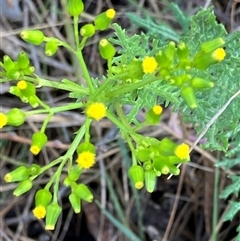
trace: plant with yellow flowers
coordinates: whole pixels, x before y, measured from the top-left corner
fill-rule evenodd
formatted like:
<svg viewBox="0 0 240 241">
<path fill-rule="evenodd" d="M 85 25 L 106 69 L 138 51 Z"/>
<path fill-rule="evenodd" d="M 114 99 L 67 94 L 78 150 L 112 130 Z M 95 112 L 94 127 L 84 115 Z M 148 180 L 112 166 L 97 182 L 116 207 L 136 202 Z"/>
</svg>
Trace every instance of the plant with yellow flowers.
<svg viewBox="0 0 240 241">
<path fill-rule="evenodd" d="M 135 35 L 129 38 L 119 25 L 113 24 L 116 36 L 109 39 L 101 39 L 98 46 L 101 57 L 107 61 L 107 75 L 101 80 L 97 81 L 91 77 L 83 57 L 83 50 L 88 40 L 98 31 L 106 30 L 111 24 L 115 16 L 115 9 L 109 9 L 95 17 L 93 23 L 87 23 L 79 29 L 78 24 L 79 17 L 84 10 L 84 3 L 80 0 L 68 0 L 67 7 L 68 14 L 73 17 L 73 23 L 75 42 L 75 46 L 71 46 L 57 38 L 45 36 L 41 30 L 23 30 L 20 35 L 23 40 L 34 45 L 45 45 L 45 54 L 52 57 L 57 51 L 59 47 L 65 48 L 77 57 L 86 85 L 83 86 L 65 78 L 60 82 L 45 79 L 37 75 L 26 53 L 20 52 L 16 61 L 5 55 L 0 65 L 1 82 L 16 80 L 16 84 L 10 87 L 9 93 L 18 97 L 22 102 L 30 105 L 33 110 L 25 111 L 15 108 L 6 113 L 0 113 L 0 128 L 15 127 L 22 125 L 27 117 L 41 113 L 46 113 L 47 117 L 44 121 L 40 130 L 32 135 L 30 151 L 33 155 L 38 155 L 48 142 L 46 131 L 47 126 L 51 118 L 57 113 L 76 109 L 83 110 L 86 118 L 84 123 L 77 132 L 67 152 L 43 167 L 36 164 L 29 166 L 21 166 L 11 172 L 6 174 L 4 178 L 6 182 L 19 182 L 18 187 L 14 191 L 14 196 L 19 196 L 32 189 L 33 181 L 50 168 L 57 167 L 56 171 L 45 186 L 35 194 L 35 207 L 32 214 L 39 219 L 45 218 L 46 230 L 53 230 L 62 209 L 58 201 L 58 193 L 63 167 L 68 166 L 68 174 L 63 181 L 63 185 L 68 186 L 71 191 L 69 197 L 73 210 L 78 214 L 81 210 L 81 201 L 93 202 L 93 195 L 88 187 L 79 181 L 82 171 L 93 167 L 96 162 L 97 151 L 91 139 L 90 129 L 92 121 L 100 121 L 105 117 L 120 129 L 122 137 L 128 145 L 132 156 L 132 163 L 128 173 L 136 189 L 145 187 L 148 192 L 153 192 L 157 178 L 161 175 L 180 175 L 179 164 L 190 161 L 190 147 L 186 142 L 176 143 L 168 138 L 158 139 L 141 135 L 139 131 L 144 127 L 159 124 L 165 106 L 171 105 L 175 110 L 180 109 L 184 119 L 190 120 L 196 124 L 197 132 L 201 129 L 214 111 L 218 106 L 217 93 L 222 86 L 221 80 L 222 76 L 228 76 L 221 69 L 227 66 L 233 71 L 232 63 L 233 53 L 231 49 L 236 37 L 228 37 L 223 27 L 212 20 L 212 26 L 218 30 L 207 36 L 198 36 L 202 28 L 197 24 L 203 16 L 213 16 L 209 10 L 205 10 L 193 17 L 191 30 L 177 42 L 168 41 L 163 44 L 156 39 L 151 40 L 145 35 Z M 38 97 L 36 89 L 44 86 L 68 91 L 71 98 L 78 98 L 76 102 L 63 106 L 51 107 Z M 136 116 L 140 109 L 146 110 L 145 122 L 139 122 Z M 123 106 L 130 103 L 133 107 L 129 114 L 125 114 Z M 209 141 L 209 145 L 218 149 L 218 134 L 213 142 Z M 121 46 L 116 57 L 117 50 L 114 45 Z M 240 53 L 234 57 L 240 61 Z M 236 115 L 232 126 L 237 124 Z M 226 130 L 233 131 L 230 127 L 226 126 Z M 77 154 L 77 158 L 73 159 L 73 154 Z"/>
</svg>

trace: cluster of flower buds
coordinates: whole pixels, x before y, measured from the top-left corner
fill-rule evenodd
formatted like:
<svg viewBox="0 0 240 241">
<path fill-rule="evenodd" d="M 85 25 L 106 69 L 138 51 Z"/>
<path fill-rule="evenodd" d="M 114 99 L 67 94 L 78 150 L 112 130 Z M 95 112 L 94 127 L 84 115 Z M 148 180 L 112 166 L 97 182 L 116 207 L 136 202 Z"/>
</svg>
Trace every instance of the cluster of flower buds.
<svg viewBox="0 0 240 241">
<path fill-rule="evenodd" d="M 81 211 L 81 200 L 83 200 L 87 202 L 92 202 L 93 200 L 93 195 L 89 189 L 85 184 L 78 184 L 76 183 L 78 180 L 80 176 L 82 171 L 82 167 L 79 166 L 81 165 L 76 165 L 69 170 L 68 175 L 64 180 L 64 185 L 67 186 L 71 187 L 71 193 L 69 196 L 69 200 L 75 213 L 80 213 Z"/>
<path fill-rule="evenodd" d="M 112 67 L 112 73 L 118 75 L 119 73 L 126 83 L 131 83 L 142 79 L 145 74 L 152 74 L 160 77 L 172 85 L 179 87 L 181 96 L 189 107 L 194 109 L 198 106 L 195 94 L 196 91 L 213 87 L 214 83 L 212 81 L 196 76 L 192 76 L 189 70 L 194 69 L 205 70 L 212 65 L 223 61 L 226 55 L 225 50 L 222 48 L 226 42 L 221 38 L 217 38 L 201 44 L 200 49 L 193 57 L 191 54 L 189 48 L 185 42 L 181 42 L 177 45 L 171 41 L 153 56 L 145 56 L 143 59 L 135 58 L 127 64 L 123 64 L 121 63 L 117 66 Z"/>
<path fill-rule="evenodd" d="M 6 77 L 10 79 L 19 79 L 26 75 L 30 75 L 34 73 L 35 69 L 34 67 L 30 65 L 30 61 L 28 56 L 27 53 L 23 52 L 20 52 L 16 61 L 13 61 L 9 56 L 5 55 L 3 58 L 3 68 L 5 72 Z"/>
<path fill-rule="evenodd" d="M 5 182 L 9 183 L 14 182 L 19 182 L 18 186 L 16 188 L 13 193 L 15 196 L 19 196 L 29 191 L 32 187 L 32 182 L 30 178 L 33 176 L 38 175 L 40 174 L 41 170 L 40 166 L 36 165 L 37 164 L 33 164 L 29 167 L 23 166 L 21 166 L 10 172 L 5 175 L 4 178 Z"/>
<path fill-rule="evenodd" d="M 160 141 L 156 139 L 152 138 L 146 138 L 146 140 L 142 141 L 138 146 L 135 154 L 139 162 L 138 164 L 131 166 L 128 173 L 131 180 L 133 181 L 134 185 L 137 189 L 141 189 L 145 184 L 146 190 L 149 192 L 153 192 L 156 182 L 156 178 L 162 174 L 166 175 L 168 174 L 179 175 L 180 171 L 176 165 L 180 163 L 186 162 L 190 160 L 189 153 L 190 150 L 188 145 L 184 143 L 178 145 L 169 139 L 165 138 Z"/>
</svg>

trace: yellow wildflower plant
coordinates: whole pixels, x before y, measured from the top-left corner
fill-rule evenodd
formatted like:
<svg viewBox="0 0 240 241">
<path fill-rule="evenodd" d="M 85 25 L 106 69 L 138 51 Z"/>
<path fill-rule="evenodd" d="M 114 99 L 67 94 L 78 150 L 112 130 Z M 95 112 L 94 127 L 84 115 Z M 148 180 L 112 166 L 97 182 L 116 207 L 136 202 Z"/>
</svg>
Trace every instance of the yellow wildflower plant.
<svg viewBox="0 0 240 241">
<path fill-rule="evenodd" d="M 88 169 L 92 167 L 95 163 L 95 154 L 91 152 L 87 151 L 85 151 L 79 154 L 77 159 L 76 161 L 81 168 Z"/>
<path fill-rule="evenodd" d="M 142 62 L 143 73 L 144 72 L 146 74 L 152 74 L 156 69 L 158 65 L 156 59 L 154 57 L 150 57 L 148 56 L 144 58 Z"/>
<path fill-rule="evenodd" d="M 188 145 L 184 143 L 180 144 L 180 145 L 176 147 L 175 151 L 175 155 L 180 159 L 183 160 L 187 160 L 189 159 L 189 155 L 190 149 Z"/>
<path fill-rule="evenodd" d="M 107 110 L 106 106 L 102 103 L 100 103 L 96 102 L 91 104 L 87 107 L 86 112 L 87 116 L 93 119 L 98 121 L 102 119 L 102 118 L 106 116 L 106 110 Z"/>
</svg>

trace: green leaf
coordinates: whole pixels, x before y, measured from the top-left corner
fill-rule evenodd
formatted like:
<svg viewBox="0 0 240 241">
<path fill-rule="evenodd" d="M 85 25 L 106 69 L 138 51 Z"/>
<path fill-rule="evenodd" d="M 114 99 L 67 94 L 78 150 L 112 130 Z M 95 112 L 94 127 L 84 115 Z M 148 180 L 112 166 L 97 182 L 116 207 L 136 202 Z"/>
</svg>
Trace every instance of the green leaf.
<svg viewBox="0 0 240 241">
<path fill-rule="evenodd" d="M 232 221 L 233 217 L 237 214 L 238 211 L 240 211 L 240 202 L 233 201 L 229 201 L 230 205 L 230 209 L 224 214 L 223 220 L 226 221 L 230 221 L 228 220 Z"/>
<path fill-rule="evenodd" d="M 231 194 L 235 194 L 235 196 L 239 196 L 238 195 L 240 191 L 240 176 L 232 175 L 230 177 L 232 180 L 232 184 L 231 184 L 228 186 L 221 192 L 220 197 L 220 198 L 227 199 Z"/>
</svg>

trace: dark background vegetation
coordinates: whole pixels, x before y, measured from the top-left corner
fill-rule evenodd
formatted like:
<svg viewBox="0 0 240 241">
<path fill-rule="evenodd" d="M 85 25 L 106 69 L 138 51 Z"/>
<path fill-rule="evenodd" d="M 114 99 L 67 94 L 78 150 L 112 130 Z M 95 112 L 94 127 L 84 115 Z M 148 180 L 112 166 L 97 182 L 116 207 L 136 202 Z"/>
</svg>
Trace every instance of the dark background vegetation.
<svg viewBox="0 0 240 241">
<path fill-rule="evenodd" d="M 190 241 L 205 241 L 210 240 L 212 233 L 212 222 L 215 161 L 217 154 L 197 147 L 191 155 L 191 162 L 183 167 L 180 176 L 167 180 L 167 177 L 159 177 L 154 193 L 150 194 L 143 190 L 138 192 L 141 202 L 142 228 L 139 224 L 139 218 L 134 196 L 129 186 L 126 174 L 125 165 L 130 156 L 115 127 L 107 119 L 93 125 L 92 132 L 92 140 L 96 143 L 98 150 L 98 163 L 89 172 L 85 172 L 80 179 L 90 186 L 96 198 L 116 217 L 115 204 L 111 199 L 108 191 L 106 177 L 107 172 L 124 212 L 125 224 L 137 234 L 143 230 L 147 240 Z M 32 191 L 16 199 L 12 194 L 15 184 L 5 184 L 2 178 L 5 174 L 22 163 L 29 164 L 34 162 L 43 165 L 58 157 L 66 151 L 78 128 L 84 120 L 84 115 L 80 112 L 72 111 L 57 115 L 52 119 L 47 130 L 49 141 L 48 146 L 38 157 L 33 157 L 28 150 L 32 133 L 40 128 L 45 116 L 41 115 L 28 118 L 26 123 L 19 128 L 3 129 L 1 133 L 1 152 L 0 161 L 1 169 L 0 188 L 1 194 L 0 201 L 1 205 L 0 214 L 0 240 L 9 241 L 29 241 L 36 240 L 41 241 L 56 240 L 60 241 L 127 240 L 100 211 L 95 202 L 91 204 L 83 203 L 82 212 L 78 215 L 74 214 L 68 201 L 69 190 L 63 186 L 60 190 L 60 201 L 63 207 L 63 213 L 56 228 L 53 232 L 45 232 L 43 222 L 35 220 L 31 212 L 33 205 L 34 194 L 38 187 L 46 183 L 54 170 L 50 171 L 37 180 Z M 54 58 L 49 58 L 44 55 L 40 47 L 31 46 L 23 42 L 19 37 L 20 31 L 25 28 L 37 28 L 42 30 L 46 35 L 55 36 L 67 41 L 73 41 L 69 26 L 70 22 L 62 6 L 65 1 L 51 0 L 38 0 L 34 1 L 26 0 L 0 0 L 1 28 L 0 55 L 1 61 L 5 53 L 14 59 L 21 50 L 28 52 L 35 67 L 37 74 L 45 78 L 56 80 L 67 78 L 73 80 L 80 75 L 79 68 L 74 62 L 74 58 L 61 48 Z M 177 0 L 173 1 L 159 0 L 142 0 L 138 1 L 130 0 L 99 0 L 95 1 L 87 0 L 85 4 L 85 12 L 79 25 L 93 20 L 94 16 L 109 8 L 115 8 L 117 12 L 116 20 L 130 35 L 146 30 L 140 29 L 126 18 L 125 12 L 133 12 L 145 18 L 143 12 L 159 23 L 164 22 L 181 33 L 180 28 L 168 6 L 169 2 L 176 3 L 187 16 L 193 15 L 202 7 L 214 6 L 214 10 L 218 21 L 224 25 L 228 32 L 240 31 L 240 4 L 235 1 L 221 0 Z M 183 123 L 177 113 L 173 113 L 170 109 L 165 109 L 161 123 L 155 127 L 144 130 L 145 134 L 159 138 L 169 137 L 178 143 L 187 138 L 191 142 L 197 137 L 191 125 Z M 112 36 L 112 29 L 96 35 L 89 42 L 83 53 L 92 77 L 100 77 L 106 72 L 105 64 L 100 57 L 97 50 L 97 44 L 100 38 Z M 229 208 L 227 202 L 219 200 L 219 214 L 220 220 L 217 227 L 219 231 L 219 241 L 230 241 L 236 236 L 236 228 L 240 220 L 237 216 L 232 222 L 222 222 L 221 216 Z M 64 105 L 69 101 L 67 92 L 46 88 L 41 88 L 38 94 L 51 106 L 59 106 Z M 13 107 L 30 108 L 8 93 L 9 83 L 0 84 L 1 100 L 1 111 L 6 111 Z M 230 183 L 226 173 L 222 171 L 220 181 L 220 190 Z"/>
</svg>

